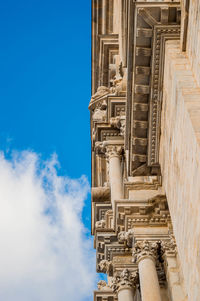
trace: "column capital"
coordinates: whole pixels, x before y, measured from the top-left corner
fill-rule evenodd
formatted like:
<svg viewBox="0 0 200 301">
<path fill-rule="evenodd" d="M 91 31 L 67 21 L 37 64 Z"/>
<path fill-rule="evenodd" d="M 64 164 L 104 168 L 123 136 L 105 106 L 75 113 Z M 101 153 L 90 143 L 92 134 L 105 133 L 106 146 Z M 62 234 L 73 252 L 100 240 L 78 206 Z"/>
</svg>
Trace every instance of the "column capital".
<svg viewBox="0 0 200 301">
<path fill-rule="evenodd" d="M 176 256 L 177 251 L 177 247 L 174 235 L 170 235 L 170 240 L 166 241 L 162 241 L 161 244 L 161 249 L 164 256 L 167 255 L 165 256 L 169 256 L 173 257 Z"/>
<path fill-rule="evenodd" d="M 110 158 L 115 157 L 121 157 L 123 148 L 123 146 L 119 145 L 108 145 L 104 148 L 106 148 L 105 155 L 106 153 L 106 157 L 110 159 Z"/>
<path fill-rule="evenodd" d="M 102 142 L 96 142 L 95 144 L 95 148 L 97 152 L 98 153 L 105 154 L 107 158 L 117 157 L 121 157 L 124 146 L 124 144 L 119 141 L 104 141 Z"/>
<path fill-rule="evenodd" d="M 113 278 L 111 287 L 113 290 L 113 292 L 118 292 L 123 289 L 136 289 L 136 285 L 137 285 L 139 281 L 139 277 L 138 272 L 139 271 L 131 272 L 127 269 L 125 269 L 121 272 L 122 273 L 114 277 Z"/>
<path fill-rule="evenodd" d="M 132 252 L 133 258 L 133 262 L 137 262 L 138 263 L 142 260 L 146 258 L 149 258 L 153 260 L 153 261 L 157 261 L 156 260 L 158 256 L 158 242 L 152 242 L 145 240 L 144 241 L 135 243 L 133 249 L 133 254 Z"/>
</svg>

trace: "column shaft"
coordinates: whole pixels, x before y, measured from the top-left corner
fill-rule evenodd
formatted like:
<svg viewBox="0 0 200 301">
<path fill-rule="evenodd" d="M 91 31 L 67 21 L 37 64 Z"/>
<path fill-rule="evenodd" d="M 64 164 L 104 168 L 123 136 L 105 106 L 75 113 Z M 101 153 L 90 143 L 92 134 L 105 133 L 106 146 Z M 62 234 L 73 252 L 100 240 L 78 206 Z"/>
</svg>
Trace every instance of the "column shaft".
<svg viewBox="0 0 200 301">
<path fill-rule="evenodd" d="M 118 296 L 118 301 L 134 301 L 134 289 L 130 288 L 125 288 L 120 290 L 119 289 Z"/>
<path fill-rule="evenodd" d="M 160 289 L 154 260 L 148 257 L 145 257 L 139 261 L 138 268 L 139 266 L 139 274 L 141 290 L 142 301 L 161 301 Z"/>
<path fill-rule="evenodd" d="M 123 184 L 121 167 L 120 156 L 116 156 L 118 155 L 114 156 L 111 156 L 109 160 L 109 175 L 111 191 L 111 200 L 112 206 L 114 209 L 114 200 L 121 199 L 123 198 Z"/>
</svg>

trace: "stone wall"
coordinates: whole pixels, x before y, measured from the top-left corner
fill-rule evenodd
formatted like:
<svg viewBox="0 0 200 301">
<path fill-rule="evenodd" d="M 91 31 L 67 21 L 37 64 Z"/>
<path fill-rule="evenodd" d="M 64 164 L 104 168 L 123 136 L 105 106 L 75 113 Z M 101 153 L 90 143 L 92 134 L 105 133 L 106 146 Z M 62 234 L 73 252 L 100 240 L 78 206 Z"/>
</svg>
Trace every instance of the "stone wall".
<svg viewBox="0 0 200 301">
<path fill-rule="evenodd" d="M 163 178 L 163 185 L 166 191 L 168 202 L 173 224 L 174 232 L 176 239 L 186 288 L 188 296 L 188 300 L 195 301 L 199 301 L 200 291 L 200 219 L 200 187 L 199 183 L 200 179 L 200 90 L 193 74 L 196 68 L 196 77 L 200 82 L 200 77 L 199 70 L 195 67 L 200 59 L 199 48 L 194 45 L 196 34 L 192 31 L 193 41 L 189 41 L 188 48 L 190 53 L 194 52 L 197 55 L 191 59 L 191 65 L 186 55 L 180 52 L 180 45 L 178 41 L 169 41 L 166 45 L 165 66 L 163 96 L 162 119 L 161 133 L 160 156 L 161 171 Z M 199 1 L 192 1 L 193 3 Z"/>
<path fill-rule="evenodd" d="M 189 13 L 188 25 L 187 42 L 187 53 L 189 58 L 191 62 L 193 72 L 199 86 L 200 86 L 200 1 L 198 0 L 190 0 Z"/>
</svg>

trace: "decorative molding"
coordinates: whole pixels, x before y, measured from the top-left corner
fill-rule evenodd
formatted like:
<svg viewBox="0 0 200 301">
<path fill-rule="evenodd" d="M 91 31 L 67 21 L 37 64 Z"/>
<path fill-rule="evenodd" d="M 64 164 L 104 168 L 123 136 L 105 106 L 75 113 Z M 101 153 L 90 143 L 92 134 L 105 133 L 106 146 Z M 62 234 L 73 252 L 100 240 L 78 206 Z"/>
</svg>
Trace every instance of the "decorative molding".
<svg viewBox="0 0 200 301">
<path fill-rule="evenodd" d="M 164 67 L 165 43 L 167 40 L 180 39 L 180 26 L 178 25 L 169 26 L 163 25 L 158 25 L 154 27 L 154 37 L 153 48 L 152 65 L 151 86 L 150 103 L 149 114 L 148 147 L 148 166 L 158 165 L 159 161 L 159 151 L 160 129 L 161 116 L 162 96 L 162 86 L 164 74 Z"/>
<path fill-rule="evenodd" d="M 126 119 L 125 148 L 128 152 L 127 160 L 128 160 L 128 176 L 153 175 L 160 175 L 160 170 L 158 157 L 159 153 L 160 121 L 162 98 L 162 86 L 164 71 L 164 67 L 165 41 L 171 39 L 180 39 L 180 4 L 176 1 L 168 3 L 159 0 L 159 3 L 151 2 L 142 2 L 138 1 L 132 5 L 134 20 L 130 18 L 130 22 L 128 25 L 132 41 L 128 50 L 130 66 L 128 65 L 127 77 L 132 84 L 129 84 L 127 89 L 127 114 Z M 131 29 L 134 28 L 134 33 Z"/>
<path fill-rule="evenodd" d="M 104 220 L 99 220 L 101 221 L 97 221 L 95 225 L 95 228 L 98 229 L 102 229 L 106 228 L 106 221 Z"/>
</svg>

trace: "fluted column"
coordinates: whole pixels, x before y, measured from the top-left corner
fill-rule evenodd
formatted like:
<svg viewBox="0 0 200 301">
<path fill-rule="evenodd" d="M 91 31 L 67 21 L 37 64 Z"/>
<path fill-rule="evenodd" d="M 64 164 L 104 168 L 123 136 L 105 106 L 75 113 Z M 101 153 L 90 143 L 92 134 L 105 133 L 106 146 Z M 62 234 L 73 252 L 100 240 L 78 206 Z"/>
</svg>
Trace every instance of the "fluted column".
<svg viewBox="0 0 200 301">
<path fill-rule="evenodd" d="M 134 259 L 138 264 L 139 274 L 141 293 L 142 301 L 161 301 L 160 289 L 156 268 L 156 262 L 158 245 L 159 244 L 146 241 L 142 241 L 144 242 L 139 242 L 134 245 L 133 252 Z"/>
<path fill-rule="evenodd" d="M 106 147 L 106 154 L 108 159 L 109 169 L 109 177 L 111 192 L 111 200 L 112 206 L 114 209 L 114 200 L 122 199 L 123 197 L 123 181 L 121 165 L 121 158 L 122 148 L 121 146 L 117 146 L 109 145 L 107 146 Z"/>
<path fill-rule="evenodd" d="M 127 269 L 124 269 L 121 274 L 114 277 L 113 280 L 112 284 L 111 286 L 114 292 L 118 294 L 118 301 L 134 301 L 134 297 L 136 292 L 136 286 L 138 282 L 138 273 L 136 272 L 131 272 Z"/>
</svg>

